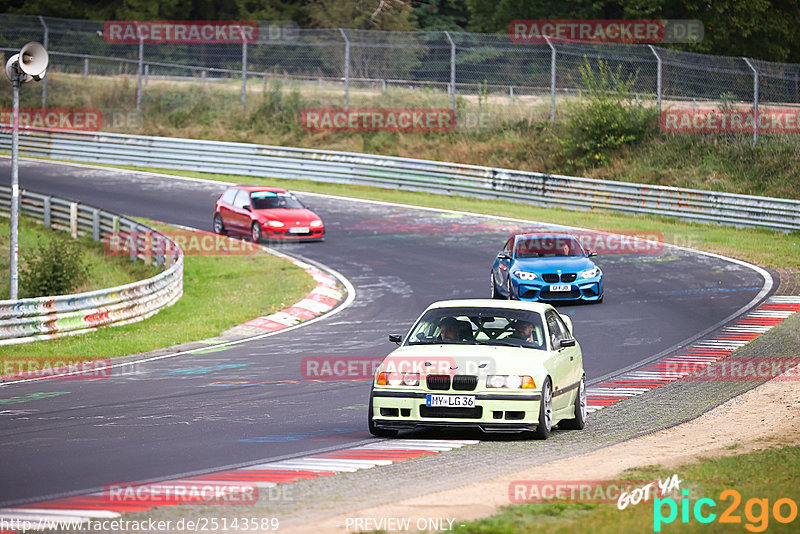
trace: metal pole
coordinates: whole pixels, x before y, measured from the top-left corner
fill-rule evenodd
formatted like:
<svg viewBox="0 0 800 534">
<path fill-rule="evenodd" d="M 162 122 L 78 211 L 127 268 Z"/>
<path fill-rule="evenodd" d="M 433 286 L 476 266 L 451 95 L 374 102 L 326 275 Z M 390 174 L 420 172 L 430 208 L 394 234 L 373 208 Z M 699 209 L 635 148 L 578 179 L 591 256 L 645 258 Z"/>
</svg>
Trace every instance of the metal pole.
<svg viewBox="0 0 800 534">
<path fill-rule="evenodd" d="M 450 73 L 450 86 L 451 108 L 454 113 L 455 111 L 455 94 L 456 90 L 455 86 L 456 80 L 456 48 L 455 44 L 450 35 L 448 31 L 444 31 L 445 35 L 450 43 L 451 50 Z"/>
<path fill-rule="evenodd" d="M 757 143 L 758 137 L 758 114 L 759 92 L 759 85 L 758 72 L 749 59 L 743 56 L 742 58 L 754 73 L 753 89 L 754 93 L 753 102 L 754 119 L 753 142 L 754 147 Z"/>
<path fill-rule="evenodd" d="M 551 93 L 551 110 L 550 119 L 551 123 L 554 123 L 555 117 L 555 102 L 556 80 L 556 50 L 548 37 L 544 36 L 545 39 L 551 50 L 551 85 L 550 89 Z"/>
<path fill-rule="evenodd" d="M 139 48 L 138 65 L 138 81 L 137 88 L 136 105 L 137 113 L 141 112 L 142 83 L 143 79 L 143 40 L 140 36 Z"/>
<path fill-rule="evenodd" d="M 242 112 L 245 112 L 246 106 L 246 94 L 247 72 L 247 42 L 243 40 L 242 49 L 242 87 L 241 98 Z"/>
<path fill-rule="evenodd" d="M 49 31 L 43 17 L 39 15 L 39 19 L 44 29 L 43 44 L 44 48 L 48 50 Z M 43 109 L 46 106 L 47 92 L 47 78 L 45 77 L 42 81 L 42 88 L 41 103 Z"/>
<path fill-rule="evenodd" d="M 13 88 L 12 105 L 12 170 L 11 183 L 10 236 L 10 265 L 9 298 L 15 301 L 18 297 L 18 256 L 19 252 L 18 239 L 19 193 L 18 158 L 19 130 L 19 100 L 20 74 L 15 74 L 12 83 Z"/>
<path fill-rule="evenodd" d="M 345 63 L 344 67 L 345 81 L 345 95 L 344 108 L 347 109 L 349 108 L 349 89 L 350 67 L 350 42 L 342 28 L 339 28 L 341 34 L 345 41 Z"/>
<path fill-rule="evenodd" d="M 662 63 L 661 59 L 656 50 L 652 45 L 648 45 L 651 51 L 657 59 L 657 110 L 660 117 L 662 106 Z"/>
<path fill-rule="evenodd" d="M 88 78 L 89 66 L 89 58 L 85 56 L 84 61 L 84 65 L 83 78 L 86 79 Z"/>
</svg>

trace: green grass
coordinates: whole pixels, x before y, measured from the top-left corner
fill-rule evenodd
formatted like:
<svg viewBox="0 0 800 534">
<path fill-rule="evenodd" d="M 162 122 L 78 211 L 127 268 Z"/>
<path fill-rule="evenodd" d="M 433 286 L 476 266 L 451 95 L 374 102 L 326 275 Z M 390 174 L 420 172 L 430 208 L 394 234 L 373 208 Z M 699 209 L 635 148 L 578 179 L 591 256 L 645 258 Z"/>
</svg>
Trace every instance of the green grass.
<svg viewBox="0 0 800 534">
<path fill-rule="evenodd" d="M 146 265 L 142 262 L 132 262 L 125 256 L 105 255 L 103 244 L 93 242 L 90 237 L 85 236 L 78 239 L 83 258 L 87 265 L 88 275 L 85 282 L 73 288 L 72 293 L 89 291 L 126 284 L 153 276 L 159 272 L 157 268 Z M 69 233 L 62 231 L 45 231 L 43 226 L 26 217 L 21 217 L 19 228 L 19 267 L 21 271 L 27 259 L 34 255 L 40 245 L 45 245 L 54 239 L 71 240 Z M 3 283 L 0 287 L 0 300 L 9 298 L 8 276 L 9 265 L 10 224 L 8 218 L 0 218 L 0 270 L 3 274 Z M 26 286 L 24 276 L 20 276 L 19 291 L 19 298 L 39 296 L 32 293 Z"/>
<path fill-rule="evenodd" d="M 101 329 L 84 335 L 0 348 L 0 356 L 49 358 L 66 357 L 105 358 L 143 352 L 215 336 L 229 328 L 253 318 L 291 306 L 314 288 L 315 282 L 301 269 L 278 257 L 261 251 L 252 255 L 211 256 L 185 255 L 184 280 L 184 294 L 178 302 L 145 321 L 128 325 Z M 167 226 L 149 223 L 163 229 Z"/>
<path fill-rule="evenodd" d="M 733 227 L 683 222 L 673 218 L 649 216 L 633 216 L 600 211 L 575 211 L 528 206 L 524 204 L 498 200 L 489 200 L 384 189 L 366 186 L 325 183 L 309 181 L 213 174 L 185 171 L 118 166 L 124 168 L 238 183 L 269 184 L 294 190 L 336 195 L 501 216 L 609 231 L 634 231 L 661 232 L 664 242 L 717 253 L 773 268 L 800 268 L 800 232 L 786 233 L 763 229 L 738 229 Z"/>
<path fill-rule="evenodd" d="M 689 506 L 693 507 L 696 500 L 703 497 L 713 499 L 717 504 L 716 509 L 702 508 L 705 515 L 710 511 L 717 514 L 716 520 L 709 524 L 702 524 L 695 520 L 690 510 L 688 523 L 681 524 L 681 495 L 674 496 L 679 512 L 673 523 L 661 525 L 661 533 L 679 532 L 727 533 L 736 532 L 797 532 L 800 525 L 800 516 L 788 524 L 780 524 L 771 514 L 774 503 L 780 498 L 789 498 L 800 506 L 800 491 L 796 482 L 800 479 L 800 446 L 780 447 L 722 458 L 708 459 L 671 470 L 653 466 L 626 471 L 621 478 L 628 480 L 663 480 L 677 473 L 681 482 L 681 489 L 688 489 Z M 454 529 L 459 534 L 510 534 L 520 532 L 534 532 L 546 534 L 581 532 L 601 534 L 636 533 L 654 532 L 654 501 L 629 506 L 620 512 L 615 504 L 599 504 L 570 501 L 557 501 L 538 504 L 509 505 L 491 517 L 467 523 Z M 732 497 L 719 498 L 722 491 L 729 489 L 739 491 L 741 501 L 731 515 L 741 517 L 741 524 L 725 524 L 718 521 L 719 517 L 733 502 Z M 750 517 L 746 515 L 749 499 L 769 499 L 769 517 L 764 518 L 758 505 L 750 504 Z M 782 514 L 789 515 L 789 506 L 783 505 Z M 668 515 L 668 505 L 663 505 L 664 516 Z"/>
</svg>

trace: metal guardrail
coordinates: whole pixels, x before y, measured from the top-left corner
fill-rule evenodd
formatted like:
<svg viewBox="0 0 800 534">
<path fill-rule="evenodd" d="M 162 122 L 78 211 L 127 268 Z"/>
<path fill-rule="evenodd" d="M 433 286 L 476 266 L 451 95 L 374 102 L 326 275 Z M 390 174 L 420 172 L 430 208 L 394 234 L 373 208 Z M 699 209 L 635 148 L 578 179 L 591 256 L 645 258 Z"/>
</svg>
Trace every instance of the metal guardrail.
<svg viewBox="0 0 800 534">
<path fill-rule="evenodd" d="M 604 209 L 622 212 L 676 217 L 684 220 L 790 231 L 800 230 L 800 201 L 794 200 L 592 179 L 398 157 L 238 143 L 106 133 L 39 131 L 27 130 L 20 138 L 20 150 L 23 155 L 99 163 L 295 179 L 312 179 L 318 181 L 369 185 L 379 187 L 508 200 L 546 207 L 556 207 L 575 210 Z M 10 137 L 3 134 L 0 138 L 0 149 L 10 149 Z"/>
<path fill-rule="evenodd" d="M 145 319 L 177 301 L 183 293 L 183 252 L 169 237 L 148 226 L 131 219 L 91 206 L 55 197 L 22 190 L 21 195 L 21 213 L 43 221 L 45 228 L 67 230 L 75 237 L 90 233 L 95 242 L 110 234 L 121 240 L 128 236 L 148 236 L 152 245 L 151 250 L 162 253 L 154 254 L 139 253 L 142 248 L 132 241 L 128 248 L 131 258 L 166 266 L 165 270 L 151 278 L 120 286 L 77 294 L 0 301 L 0 345 L 9 345 L 84 333 L 105 326 L 127 324 Z M 0 189 L 0 209 L 8 211 L 10 207 L 10 188 L 3 185 Z"/>
</svg>

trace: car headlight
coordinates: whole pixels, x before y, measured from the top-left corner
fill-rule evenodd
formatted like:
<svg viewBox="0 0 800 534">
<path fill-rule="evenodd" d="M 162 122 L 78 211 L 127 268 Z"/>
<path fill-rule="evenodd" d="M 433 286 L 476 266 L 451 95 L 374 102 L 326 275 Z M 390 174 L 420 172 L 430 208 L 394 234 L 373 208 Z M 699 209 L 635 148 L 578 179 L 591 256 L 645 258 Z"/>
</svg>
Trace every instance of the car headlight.
<svg viewBox="0 0 800 534">
<path fill-rule="evenodd" d="M 402 385 L 411 386 L 415 386 L 419 385 L 420 379 L 420 373 L 382 372 L 380 372 L 376 381 L 376 385 L 381 385 L 398 386 Z"/>
<path fill-rule="evenodd" d="M 532 377 L 527 375 L 487 375 L 487 379 L 486 383 L 488 388 L 498 388 L 521 389 L 535 389 L 536 385 Z"/>
<path fill-rule="evenodd" d="M 267 221 L 268 226 L 273 227 L 281 227 L 285 226 L 283 222 L 276 220 L 271 220 Z"/>
<path fill-rule="evenodd" d="M 315 220 L 310 222 L 310 227 L 319 227 L 323 225 L 322 221 L 320 220 Z"/>
<path fill-rule="evenodd" d="M 598 267 L 594 267 L 594 268 L 580 272 L 580 278 L 593 278 L 599 275 L 600 274 L 600 270 Z"/>
<path fill-rule="evenodd" d="M 534 280 L 539 276 L 535 273 L 534 273 L 523 271 L 515 271 L 513 274 L 519 278 L 523 280 Z"/>
</svg>

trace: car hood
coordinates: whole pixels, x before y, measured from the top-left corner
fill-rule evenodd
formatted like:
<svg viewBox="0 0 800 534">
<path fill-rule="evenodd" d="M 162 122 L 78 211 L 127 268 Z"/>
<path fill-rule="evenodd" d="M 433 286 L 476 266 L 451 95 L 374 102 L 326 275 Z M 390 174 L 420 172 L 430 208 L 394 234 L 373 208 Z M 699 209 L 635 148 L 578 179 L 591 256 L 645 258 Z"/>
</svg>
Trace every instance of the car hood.
<svg viewBox="0 0 800 534">
<path fill-rule="evenodd" d="M 516 374 L 539 375 L 543 370 L 543 363 L 550 353 L 543 350 L 515 347 L 454 344 L 450 345 L 425 345 L 400 347 L 387 356 L 378 371 L 394 371 L 417 372 L 424 374 L 466 374 L 479 376 L 493 374 Z"/>
<path fill-rule="evenodd" d="M 557 270 L 564 272 L 578 272 L 596 267 L 595 265 L 589 258 L 582 256 L 553 256 L 549 257 L 521 258 L 514 259 L 514 268 L 539 273 L 555 272 Z"/>
<path fill-rule="evenodd" d="M 282 208 L 278 209 L 267 209 L 255 210 L 255 214 L 262 220 L 278 220 L 285 223 L 288 226 L 308 226 L 311 221 L 321 219 L 314 213 L 307 209 L 289 209 Z"/>
</svg>

